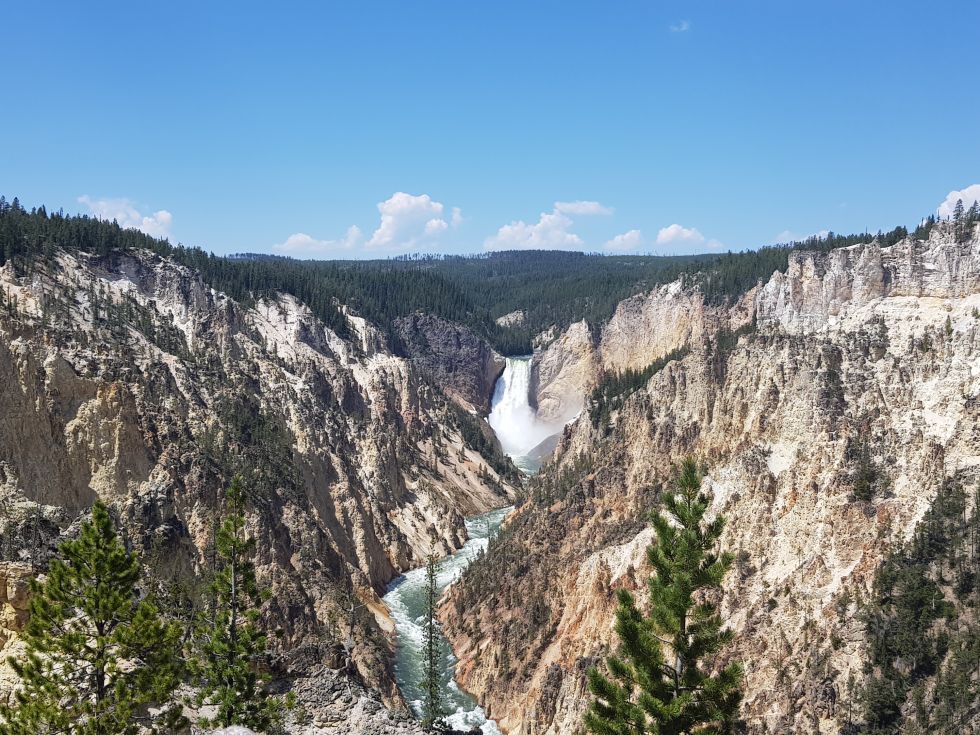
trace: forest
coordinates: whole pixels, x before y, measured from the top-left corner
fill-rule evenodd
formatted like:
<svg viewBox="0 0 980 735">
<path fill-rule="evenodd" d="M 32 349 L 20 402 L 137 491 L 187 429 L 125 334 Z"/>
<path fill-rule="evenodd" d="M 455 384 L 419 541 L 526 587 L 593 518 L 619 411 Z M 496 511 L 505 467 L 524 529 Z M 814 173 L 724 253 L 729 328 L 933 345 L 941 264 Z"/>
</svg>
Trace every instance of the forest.
<svg viewBox="0 0 980 735">
<path fill-rule="evenodd" d="M 796 249 L 825 251 L 870 240 L 869 234 L 838 235 L 834 233 L 784 245 L 773 245 L 745 252 L 670 256 L 637 255 L 617 256 L 557 251 L 507 251 L 468 256 L 419 255 L 368 261 L 304 261 L 275 256 L 248 254 L 222 257 L 198 248 L 178 245 L 89 216 L 47 212 L 43 205 L 27 210 L 16 197 L 10 201 L 0 195 L 0 266 L 9 261 L 22 272 L 29 273 L 33 258 L 52 258 L 57 247 L 107 257 L 116 252 L 146 249 L 196 270 L 210 286 L 246 304 L 274 291 L 289 293 L 309 306 L 322 321 L 343 337 L 351 330 L 341 304 L 384 329 L 395 351 L 400 350 L 392 324 L 395 319 L 421 310 L 464 325 L 506 355 L 530 354 L 534 337 L 553 326 L 561 330 L 582 319 L 598 324 L 610 318 L 620 300 L 679 278 L 701 289 L 709 303 L 723 303 L 787 266 L 789 253 Z M 894 244 L 909 234 L 904 226 L 876 235 L 883 246 Z M 498 317 L 522 311 L 522 319 L 507 325 L 497 324 Z M 936 219 L 928 217 L 913 234 L 924 238 Z"/>
</svg>

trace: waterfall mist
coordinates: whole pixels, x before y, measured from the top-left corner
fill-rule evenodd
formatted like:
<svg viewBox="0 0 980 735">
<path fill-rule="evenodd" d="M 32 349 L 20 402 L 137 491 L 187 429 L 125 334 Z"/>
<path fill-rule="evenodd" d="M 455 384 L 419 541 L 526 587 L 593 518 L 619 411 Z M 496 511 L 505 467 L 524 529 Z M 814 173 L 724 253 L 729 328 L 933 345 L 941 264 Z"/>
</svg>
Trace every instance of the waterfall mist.
<svg viewBox="0 0 980 735">
<path fill-rule="evenodd" d="M 517 465 L 523 469 L 532 471 L 536 470 L 541 458 L 534 450 L 547 439 L 561 431 L 563 423 L 541 421 L 529 402 L 531 357 L 508 358 L 504 372 L 497 382 L 488 419 L 489 424 L 494 430 L 505 452 L 512 457 Z"/>
</svg>

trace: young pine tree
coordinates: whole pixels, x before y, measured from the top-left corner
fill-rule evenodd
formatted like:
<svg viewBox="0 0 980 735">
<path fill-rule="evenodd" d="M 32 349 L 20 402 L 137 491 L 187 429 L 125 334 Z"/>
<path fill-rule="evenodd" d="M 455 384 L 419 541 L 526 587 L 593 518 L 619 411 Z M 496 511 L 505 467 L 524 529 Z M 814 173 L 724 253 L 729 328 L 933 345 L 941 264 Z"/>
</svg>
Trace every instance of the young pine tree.
<svg viewBox="0 0 980 735">
<path fill-rule="evenodd" d="M 710 673 L 711 658 L 731 639 L 731 633 L 721 629 L 721 618 L 709 595 L 719 590 L 733 557 L 716 549 L 725 522 L 720 516 L 708 523 L 703 517 L 710 501 L 701 490 L 703 474 L 696 461 L 688 457 L 675 472 L 675 490 L 664 498 L 664 507 L 671 517 L 658 513 L 652 518 L 657 540 L 646 552 L 655 573 L 649 580 L 650 612 L 645 616 L 638 609 L 632 594 L 620 589 L 615 629 L 621 642 L 619 652 L 607 659 L 610 678 L 593 668 L 589 673 L 589 688 L 596 697 L 585 717 L 586 728 L 598 735 L 703 735 L 728 732 L 736 719 L 741 698 L 742 668 L 733 662 L 715 674 Z"/>
<path fill-rule="evenodd" d="M 253 559 L 256 541 L 247 537 L 245 529 L 245 495 L 237 476 L 227 491 L 227 514 L 216 535 L 215 548 L 217 563 L 212 589 L 214 604 L 202 613 L 195 635 L 196 652 L 191 665 L 195 683 L 199 688 L 196 705 L 213 708 L 213 716 L 203 719 L 200 724 L 213 727 L 245 726 L 263 733 L 279 727 L 291 700 L 271 695 L 267 689 L 268 676 L 260 671 L 259 664 L 266 651 L 267 639 L 258 626 L 259 607 L 269 594 L 257 584 Z"/>
<path fill-rule="evenodd" d="M 33 583 L 29 622 L 24 633 L 26 655 L 11 662 L 22 683 L 11 704 L 0 706 L 0 735 L 109 735 L 164 731 L 180 721 L 179 710 L 167 706 L 180 679 L 180 632 L 176 625 L 164 622 L 152 600 L 139 596 L 140 564 L 136 555 L 128 552 L 118 537 L 108 511 L 101 502 L 96 502 L 90 519 L 82 524 L 80 538 L 62 544 L 43 582 Z M 163 707 L 167 713 L 154 721 L 146 711 L 149 706 Z"/>
<path fill-rule="evenodd" d="M 425 596 L 426 602 L 426 619 L 424 624 L 422 645 L 423 663 L 423 672 L 420 684 L 423 696 L 422 724 L 427 728 L 438 729 L 442 727 L 442 719 L 445 714 L 441 698 L 440 683 L 440 657 L 436 617 L 438 601 L 438 593 L 437 580 L 439 563 L 435 556 L 430 555 L 427 560 Z"/>
</svg>

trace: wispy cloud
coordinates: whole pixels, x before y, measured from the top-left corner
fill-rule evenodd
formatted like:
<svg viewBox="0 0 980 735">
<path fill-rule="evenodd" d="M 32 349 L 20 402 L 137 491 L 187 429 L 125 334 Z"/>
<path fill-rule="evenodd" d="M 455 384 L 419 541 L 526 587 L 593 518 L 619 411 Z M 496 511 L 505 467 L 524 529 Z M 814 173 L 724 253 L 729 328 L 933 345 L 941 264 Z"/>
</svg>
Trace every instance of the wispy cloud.
<svg viewBox="0 0 980 735">
<path fill-rule="evenodd" d="M 829 230 L 825 229 L 805 235 L 802 235 L 790 230 L 785 230 L 775 235 L 772 241 L 778 244 L 784 244 L 794 242 L 802 242 L 814 237 L 822 239 L 829 235 Z"/>
<path fill-rule="evenodd" d="M 689 31 L 691 27 L 691 23 L 687 20 L 681 20 L 669 26 L 669 30 L 673 33 L 683 33 Z"/>
<path fill-rule="evenodd" d="M 87 195 L 79 196 L 77 201 L 88 208 L 93 215 L 100 219 L 110 221 L 116 221 L 121 227 L 138 229 L 151 236 L 163 238 L 169 236 L 173 218 L 171 213 L 166 210 L 159 210 L 150 214 L 143 215 L 131 200 L 124 198 L 116 198 L 94 199 Z"/>
<path fill-rule="evenodd" d="M 596 201 L 589 201 L 578 200 L 570 202 L 556 202 L 554 206 L 555 211 L 574 216 L 577 215 L 612 215 L 614 210 L 610 207 L 603 205 Z"/>
<path fill-rule="evenodd" d="M 351 226 L 343 238 L 336 240 L 323 240 L 317 239 L 305 233 L 300 232 L 292 234 L 282 243 L 274 245 L 275 249 L 288 254 L 301 257 L 312 257 L 335 254 L 345 251 L 349 251 L 364 243 L 363 232 L 356 226 Z"/>
</svg>

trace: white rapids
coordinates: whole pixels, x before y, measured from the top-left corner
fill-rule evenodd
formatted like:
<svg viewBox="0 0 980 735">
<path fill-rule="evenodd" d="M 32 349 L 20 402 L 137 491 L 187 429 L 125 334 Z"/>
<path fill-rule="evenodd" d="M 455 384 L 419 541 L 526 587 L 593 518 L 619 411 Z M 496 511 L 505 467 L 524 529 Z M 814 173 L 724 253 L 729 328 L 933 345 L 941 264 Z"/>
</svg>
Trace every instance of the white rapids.
<svg viewBox="0 0 980 735">
<path fill-rule="evenodd" d="M 390 610 L 396 626 L 395 676 L 403 696 L 417 715 L 421 715 L 422 709 L 421 681 L 423 672 L 422 637 L 426 611 L 425 604 L 426 569 L 422 567 L 410 571 L 393 581 L 383 599 Z M 446 722 L 455 729 L 464 731 L 479 727 L 485 735 L 501 735 L 496 723 L 487 719 L 485 712 L 471 697 L 460 689 L 454 678 L 456 659 L 448 643 L 439 632 L 439 655 L 442 661 L 441 674 L 442 703 L 447 711 Z M 490 536 L 498 530 L 504 518 L 511 509 L 507 507 L 465 520 L 469 540 L 459 551 L 441 561 L 437 581 L 440 594 L 461 574 L 481 550 L 486 550 Z"/>
</svg>

